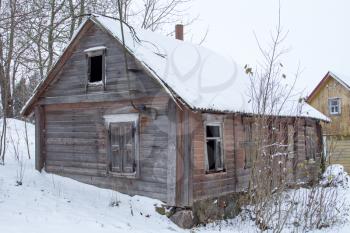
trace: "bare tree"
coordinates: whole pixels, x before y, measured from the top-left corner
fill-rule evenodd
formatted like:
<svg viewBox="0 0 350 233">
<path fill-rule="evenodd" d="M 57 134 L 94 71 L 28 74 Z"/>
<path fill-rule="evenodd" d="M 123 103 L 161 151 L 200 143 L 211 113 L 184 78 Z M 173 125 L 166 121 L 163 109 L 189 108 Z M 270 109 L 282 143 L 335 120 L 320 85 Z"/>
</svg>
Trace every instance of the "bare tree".
<svg viewBox="0 0 350 233">
<path fill-rule="evenodd" d="M 55 63 L 67 43 L 72 37 L 74 32 L 88 15 L 92 13 L 117 16 L 126 23 L 132 26 L 165 33 L 172 32 L 174 23 L 180 21 L 189 24 L 195 20 L 187 15 L 187 10 L 191 3 L 191 0 L 120 0 L 122 11 L 120 15 L 115 0 L 104 0 L 100 1 L 90 0 L 0 0 L 0 85 L 3 122 L 3 129 L 1 133 L 0 156 L 2 163 L 4 162 L 6 142 L 6 119 L 18 115 L 21 108 L 30 95 L 16 96 L 19 90 L 15 89 L 20 85 L 22 89 L 33 90 L 32 85 L 43 79 Z M 171 29 L 166 28 L 171 24 Z"/>
<path fill-rule="evenodd" d="M 310 165 L 305 162 L 301 162 L 297 156 L 303 156 L 307 157 L 309 152 L 305 151 L 306 155 L 300 155 L 300 152 L 295 151 L 294 141 L 300 131 L 305 130 L 305 146 L 309 146 L 315 157 L 322 157 L 322 151 L 316 150 L 317 140 L 312 133 L 308 133 L 300 116 L 303 105 L 301 94 L 295 91 L 295 83 L 300 74 L 299 68 L 294 76 L 289 77 L 283 72 L 284 68 L 282 57 L 288 50 L 282 46 L 288 34 L 284 32 L 281 23 L 281 7 L 279 7 L 278 22 L 275 30 L 271 35 L 271 42 L 265 49 L 256 38 L 262 57 L 256 70 L 246 65 L 246 72 L 251 76 L 251 85 L 250 96 L 253 107 L 254 116 L 249 125 L 252 132 L 250 142 L 247 146 L 248 152 L 252 157 L 250 168 L 250 175 L 248 195 L 251 206 L 248 210 L 258 226 L 261 230 L 269 230 L 273 232 L 281 232 L 286 228 L 286 224 L 293 228 L 305 230 L 324 227 L 325 225 L 338 219 L 339 212 L 330 211 L 334 207 L 334 203 L 325 201 L 326 197 L 341 204 L 341 200 L 336 192 L 316 185 L 304 190 L 290 189 L 298 181 L 295 173 L 303 168 L 306 173 L 304 182 L 314 181 L 319 174 L 311 174 L 305 167 Z M 297 222 L 291 222 L 293 218 Z M 321 171 L 319 166 L 316 170 Z"/>
</svg>

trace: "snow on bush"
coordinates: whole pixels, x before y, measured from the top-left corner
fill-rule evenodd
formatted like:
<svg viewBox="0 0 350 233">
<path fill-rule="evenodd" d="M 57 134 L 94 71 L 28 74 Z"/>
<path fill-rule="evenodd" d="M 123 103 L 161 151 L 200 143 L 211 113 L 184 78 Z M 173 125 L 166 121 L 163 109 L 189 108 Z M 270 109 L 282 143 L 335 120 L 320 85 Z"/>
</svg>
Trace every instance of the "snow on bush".
<svg viewBox="0 0 350 233">
<path fill-rule="evenodd" d="M 349 187 L 349 184 L 350 178 L 347 172 L 344 171 L 344 167 L 342 165 L 336 164 L 335 165 L 331 165 L 328 167 L 327 168 L 322 177 L 321 184 L 324 186 L 330 186 L 339 187 L 337 186 L 345 187 Z"/>
</svg>

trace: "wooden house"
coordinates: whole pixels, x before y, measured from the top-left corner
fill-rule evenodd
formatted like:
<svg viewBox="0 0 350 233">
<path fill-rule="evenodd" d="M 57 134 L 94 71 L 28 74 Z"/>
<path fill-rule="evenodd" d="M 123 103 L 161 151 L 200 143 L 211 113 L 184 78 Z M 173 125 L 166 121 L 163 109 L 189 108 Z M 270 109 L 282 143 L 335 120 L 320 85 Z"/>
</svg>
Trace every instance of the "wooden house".
<svg viewBox="0 0 350 233">
<path fill-rule="evenodd" d="M 350 171 L 350 77 L 337 75 L 332 72 L 328 72 L 317 86 L 308 97 L 307 102 L 331 119 L 331 123 L 323 125 L 324 140 L 325 148 L 328 152 L 328 161 L 333 164 L 342 164 L 349 173 Z"/>
<path fill-rule="evenodd" d="M 83 182 L 133 195 L 141 195 L 159 199 L 171 206 L 191 207 L 195 201 L 219 196 L 245 190 L 248 186 L 252 155 L 249 146 L 252 139 L 252 118 L 249 99 L 245 99 L 247 89 L 250 84 L 249 78 L 234 63 L 207 49 L 192 44 L 162 36 L 146 31 L 133 29 L 125 25 L 121 27 L 120 22 L 104 16 L 92 15 L 80 27 L 56 64 L 40 84 L 22 111 L 23 116 L 30 116 L 34 113 L 36 124 L 36 169 L 69 177 Z M 320 121 L 327 119 L 315 109 L 307 105 L 307 110 L 297 116 L 281 115 L 281 134 L 292 146 L 295 156 L 287 158 L 283 166 L 288 166 L 293 170 L 291 179 L 296 180 L 305 177 L 305 173 L 297 172 L 296 166 L 299 162 L 310 161 L 319 162 L 322 148 Z M 177 26 L 177 35 L 181 38 L 182 26 Z M 295 123 L 298 118 L 298 126 L 291 128 L 287 125 Z M 314 142 L 312 151 L 307 148 L 311 141 Z"/>
</svg>

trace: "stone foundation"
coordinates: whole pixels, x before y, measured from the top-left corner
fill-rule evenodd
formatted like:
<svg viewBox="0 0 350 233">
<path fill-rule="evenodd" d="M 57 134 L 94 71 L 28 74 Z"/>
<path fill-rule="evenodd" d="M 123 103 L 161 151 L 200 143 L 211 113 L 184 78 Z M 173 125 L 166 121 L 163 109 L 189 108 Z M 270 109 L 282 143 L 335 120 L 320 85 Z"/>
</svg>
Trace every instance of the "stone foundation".
<svg viewBox="0 0 350 233">
<path fill-rule="evenodd" d="M 197 201 L 193 205 L 191 208 L 183 209 L 185 208 L 172 208 L 167 211 L 165 207 L 164 210 L 157 208 L 157 212 L 161 214 L 165 215 L 171 219 L 177 225 L 182 228 L 189 229 L 195 226 L 202 224 L 207 224 L 219 220 L 231 219 L 237 216 L 240 212 L 245 199 L 246 194 L 240 193 L 235 193 L 220 197 Z"/>
</svg>

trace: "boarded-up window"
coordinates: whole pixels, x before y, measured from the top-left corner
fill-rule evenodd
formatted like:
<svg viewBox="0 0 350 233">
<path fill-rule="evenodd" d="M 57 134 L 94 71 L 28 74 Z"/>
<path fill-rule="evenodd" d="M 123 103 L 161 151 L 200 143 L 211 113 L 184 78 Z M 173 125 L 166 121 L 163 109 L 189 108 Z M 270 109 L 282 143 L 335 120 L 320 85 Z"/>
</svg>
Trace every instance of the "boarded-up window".
<svg viewBox="0 0 350 233">
<path fill-rule="evenodd" d="M 111 123 L 109 128 L 110 144 L 110 171 L 118 173 L 127 173 L 125 174 L 135 173 L 137 164 L 136 157 L 135 158 L 136 152 L 136 126 L 134 122 L 123 122 L 121 123 Z"/>
<path fill-rule="evenodd" d="M 305 129 L 305 141 L 306 159 L 308 160 L 312 159 L 315 160 L 316 158 L 317 149 L 316 136 L 315 131 L 313 127 L 308 127 L 308 125 Z"/>
<path fill-rule="evenodd" d="M 206 153 L 207 157 L 206 162 L 207 172 L 215 172 L 224 170 L 223 154 L 222 133 L 222 129 L 221 124 L 207 124 L 205 128 L 206 130 Z"/>
<path fill-rule="evenodd" d="M 245 163 L 245 168 L 251 168 L 255 159 L 256 159 L 257 153 L 257 148 L 256 144 L 254 140 L 253 133 L 253 123 L 251 122 L 247 122 L 246 124 L 245 122 L 244 128 L 245 140 L 243 144 L 244 145 Z"/>
</svg>

